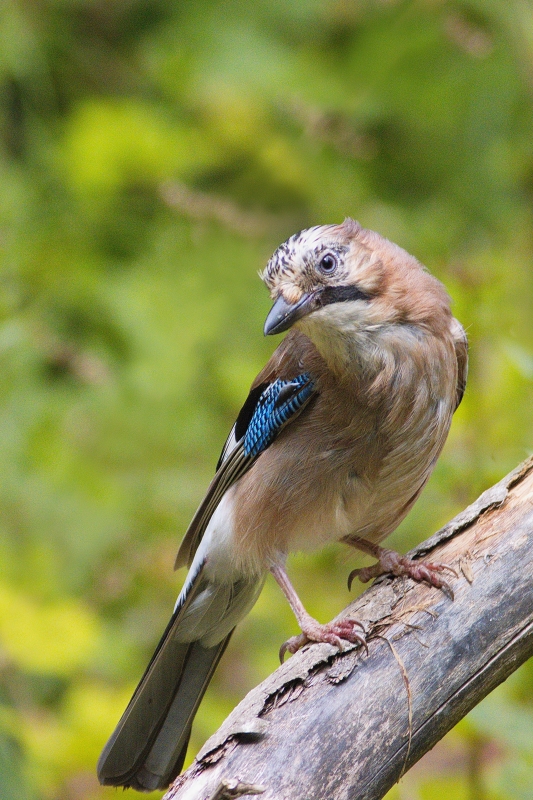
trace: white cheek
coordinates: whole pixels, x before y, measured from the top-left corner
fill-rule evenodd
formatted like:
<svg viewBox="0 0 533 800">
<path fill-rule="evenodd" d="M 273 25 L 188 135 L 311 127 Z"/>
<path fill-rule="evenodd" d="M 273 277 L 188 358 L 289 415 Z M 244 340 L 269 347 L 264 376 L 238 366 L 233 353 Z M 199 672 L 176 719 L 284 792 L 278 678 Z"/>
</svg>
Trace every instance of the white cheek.
<svg viewBox="0 0 533 800">
<path fill-rule="evenodd" d="M 355 335 L 368 325 L 369 308 L 368 301 L 362 300 L 356 300 L 329 304 L 313 312 L 300 320 L 298 324 L 303 331 L 305 329 L 306 335 L 318 335 L 322 332 L 327 332 L 331 335 Z"/>
<path fill-rule="evenodd" d="M 331 304 L 310 314 L 299 321 L 296 325 L 313 343 L 324 359 L 334 371 L 343 371 L 352 360 L 354 356 L 354 351 L 362 349 L 368 336 L 368 302 L 361 300 Z"/>
</svg>

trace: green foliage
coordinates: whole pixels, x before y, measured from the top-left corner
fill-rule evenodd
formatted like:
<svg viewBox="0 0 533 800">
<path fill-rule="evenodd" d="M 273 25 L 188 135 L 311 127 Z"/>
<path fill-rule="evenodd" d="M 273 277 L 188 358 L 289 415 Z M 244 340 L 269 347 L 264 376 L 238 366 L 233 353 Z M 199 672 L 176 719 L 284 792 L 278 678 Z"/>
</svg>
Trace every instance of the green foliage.
<svg viewBox="0 0 533 800">
<path fill-rule="evenodd" d="M 409 249 L 446 283 L 471 340 L 471 382 L 429 488 L 391 541 L 403 550 L 425 537 L 529 453 L 533 436 L 531 382 L 533 374 L 531 201 L 533 193 L 532 95 L 533 19 L 529 5 L 515 0 L 426 2 L 255 1 L 171 0 L 4 0 L 0 8 L 0 243 L 2 260 L 0 294 L 0 564 L 0 795 L 3 800 L 102 800 L 115 794 L 97 786 L 94 764 L 167 621 L 179 584 L 171 569 L 178 542 L 211 476 L 220 447 L 251 381 L 273 347 L 260 335 L 269 300 L 255 275 L 277 244 L 300 227 L 354 217 Z M 392 797 L 516 799 L 530 797 L 533 779 L 532 670 L 528 664 L 456 729 L 391 792 Z M 289 608 L 270 580 L 252 613 L 239 629 L 197 717 L 190 756 L 245 692 L 276 666 L 278 644 L 296 629 Z M 333 547 L 321 554 L 293 558 L 294 579 L 311 611 L 323 620 L 333 615 L 350 599 L 344 584 L 354 556 Z"/>
</svg>

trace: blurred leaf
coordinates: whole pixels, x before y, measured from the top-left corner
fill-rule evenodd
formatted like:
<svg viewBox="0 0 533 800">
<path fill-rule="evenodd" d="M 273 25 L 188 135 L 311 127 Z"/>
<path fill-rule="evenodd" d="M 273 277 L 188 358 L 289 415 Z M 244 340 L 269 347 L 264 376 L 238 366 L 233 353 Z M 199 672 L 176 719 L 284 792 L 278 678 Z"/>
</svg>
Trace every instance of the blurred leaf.
<svg viewBox="0 0 533 800">
<path fill-rule="evenodd" d="M 31 4 L 5 0 L 0 9 L 3 44 L 0 54 L 0 558 L 0 723 L 0 796 L 46 800 L 102 800 L 117 793 L 97 786 L 93 764 L 163 630 L 183 577 L 171 570 L 180 539 L 212 475 L 216 458 L 251 382 L 276 345 L 260 333 L 270 299 L 256 276 L 278 243 L 299 228 L 352 216 L 415 253 L 446 285 L 470 337 L 470 383 L 436 470 L 416 506 L 389 541 L 403 551 L 425 537 L 531 452 L 533 438 L 532 219 L 533 175 L 532 22 L 528 4 L 504 0 L 433 3 L 417 0 L 371 3 L 215 0 L 39 0 Z M 440 744 L 391 793 L 391 797 L 468 797 L 472 753 L 480 745 L 479 771 L 490 800 L 529 797 L 533 776 L 531 729 L 531 667 L 527 665 Z M 242 695 L 276 666 L 279 644 L 297 630 L 294 618 L 277 587 L 269 579 L 256 606 L 235 634 L 197 717 L 188 758 Z M 291 556 L 289 569 L 311 612 L 324 622 L 349 600 L 345 579 L 358 556 L 334 546 L 321 553 Z"/>
<path fill-rule="evenodd" d="M 96 645 L 98 628 L 98 624 L 92 613 L 80 603 L 67 600 L 44 606 L 32 603 L 30 599 L 4 586 L 0 586 L 0 642 L 8 657 L 24 670 L 67 676 L 75 671 L 88 660 Z"/>
</svg>

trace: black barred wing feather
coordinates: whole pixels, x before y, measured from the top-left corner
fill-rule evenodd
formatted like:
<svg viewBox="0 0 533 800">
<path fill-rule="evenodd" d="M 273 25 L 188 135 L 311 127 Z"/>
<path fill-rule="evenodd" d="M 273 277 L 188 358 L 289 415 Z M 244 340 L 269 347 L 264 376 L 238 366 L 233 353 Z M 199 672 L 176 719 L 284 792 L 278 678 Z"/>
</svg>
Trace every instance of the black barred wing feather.
<svg viewBox="0 0 533 800">
<path fill-rule="evenodd" d="M 271 383 L 263 383 L 252 389 L 223 448 L 216 473 L 208 489 L 205 497 L 194 516 L 184 538 L 176 559 L 175 568 L 190 564 L 200 541 L 215 510 L 226 491 L 247 472 L 262 452 L 270 446 L 282 429 L 300 414 L 316 393 L 311 376 L 306 372 L 290 380 L 277 379 Z"/>
<path fill-rule="evenodd" d="M 255 458 L 271 444 L 280 432 L 303 408 L 310 400 L 314 392 L 314 385 L 309 374 L 305 373 L 289 381 L 277 380 L 266 388 L 260 395 L 242 441 L 245 453 L 250 457 Z"/>
</svg>

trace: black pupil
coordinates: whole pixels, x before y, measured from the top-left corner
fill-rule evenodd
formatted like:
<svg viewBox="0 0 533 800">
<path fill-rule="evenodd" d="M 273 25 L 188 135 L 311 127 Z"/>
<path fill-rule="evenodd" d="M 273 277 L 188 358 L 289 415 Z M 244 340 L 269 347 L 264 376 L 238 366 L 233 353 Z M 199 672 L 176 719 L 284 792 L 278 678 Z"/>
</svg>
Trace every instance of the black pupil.
<svg viewBox="0 0 533 800">
<path fill-rule="evenodd" d="M 336 262 L 335 258 L 331 255 L 325 255 L 321 261 L 321 267 L 325 272 L 329 272 L 333 270 L 336 266 Z"/>
</svg>

